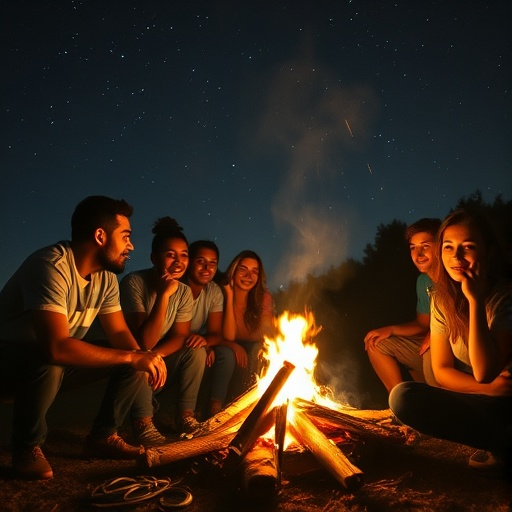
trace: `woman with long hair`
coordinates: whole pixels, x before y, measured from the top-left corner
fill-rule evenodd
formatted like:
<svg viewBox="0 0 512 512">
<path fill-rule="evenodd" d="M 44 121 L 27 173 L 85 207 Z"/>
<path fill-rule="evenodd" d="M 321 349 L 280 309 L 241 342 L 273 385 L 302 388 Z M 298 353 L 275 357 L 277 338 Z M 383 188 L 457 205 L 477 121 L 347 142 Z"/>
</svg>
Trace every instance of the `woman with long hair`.
<svg viewBox="0 0 512 512">
<path fill-rule="evenodd" d="M 431 355 L 433 372 L 440 389 L 415 382 L 405 382 L 393 387 L 388 403 L 398 419 L 423 433 L 475 447 L 479 450 L 470 458 L 469 467 L 478 470 L 509 468 L 512 442 L 512 377 L 511 373 L 512 351 L 512 283 L 509 262 L 491 223 L 480 213 L 462 209 L 453 212 L 442 223 L 438 236 L 436 284 L 433 296 L 431 314 Z"/>
<path fill-rule="evenodd" d="M 255 382 L 261 368 L 261 354 L 265 335 L 270 336 L 273 332 L 273 302 L 272 297 L 266 286 L 266 276 L 261 258 L 252 250 L 244 250 L 235 257 L 226 270 L 223 281 L 224 300 L 223 335 L 224 340 L 223 344 L 232 350 L 223 352 L 222 358 L 217 356 L 213 367 L 212 402 L 212 414 L 219 410 L 225 401 L 230 381 L 236 366 L 246 370 L 246 378 L 241 392 Z"/>
</svg>

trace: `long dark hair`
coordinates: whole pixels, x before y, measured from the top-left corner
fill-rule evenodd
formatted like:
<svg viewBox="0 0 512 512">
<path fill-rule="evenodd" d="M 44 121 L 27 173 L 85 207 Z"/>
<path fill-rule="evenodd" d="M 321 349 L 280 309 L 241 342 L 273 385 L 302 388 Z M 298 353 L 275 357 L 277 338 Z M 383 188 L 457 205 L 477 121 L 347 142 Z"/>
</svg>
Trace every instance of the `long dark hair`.
<svg viewBox="0 0 512 512">
<path fill-rule="evenodd" d="M 248 292 L 247 305 L 244 315 L 244 321 L 246 325 L 251 331 L 255 331 L 260 327 L 262 312 L 263 297 L 267 290 L 266 283 L 266 276 L 261 258 L 253 250 L 244 250 L 233 259 L 225 273 L 224 282 L 229 283 L 232 279 L 240 264 L 243 259 L 248 258 L 254 259 L 258 262 L 259 270 L 258 278 L 255 286 Z"/>
<path fill-rule="evenodd" d="M 486 299 L 486 306 L 504 286 L 510 286 L 510 266 L 506 256 L 502 240 L 487 217 L 482 212 L 466 209 L 458 209 L 447 216 L 441 225 L 438 235 L 436 258 L 434 262 L 434 269 L 436 280 L 434 295 L 435 303 L 443 313 L 452 343 L 456 341 L 459 337 L 466 341 L 469 322 L 469 303 L 462 291 L 461 284 L 451 279 L 442 262 L 442 245 L 444 233 L 449 226 L 460 224 L 470 226 L 478 232 L 484 242 L 486 257 L 482 269 L 488 284 L 488 293 Z"/>
</svg>

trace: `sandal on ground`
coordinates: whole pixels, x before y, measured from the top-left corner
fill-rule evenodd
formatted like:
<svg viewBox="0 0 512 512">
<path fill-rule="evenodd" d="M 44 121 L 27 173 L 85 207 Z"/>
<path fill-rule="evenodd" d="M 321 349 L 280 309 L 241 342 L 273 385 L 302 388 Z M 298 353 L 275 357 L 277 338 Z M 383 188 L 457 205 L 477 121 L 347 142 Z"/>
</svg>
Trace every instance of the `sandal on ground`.
<svg viewBox="0 0 512 512">
<path fill-rule="evenodd" d="M 98 507 L 116 507 L 136 504 L 152 498 L 162 493 L 178 482 L 172 483 L 170 478 L 166 478 L 158 479 L 152 476 L 138 476 L 133 478 L 129 477 L 120 477 L 109 480 L 101 484 L 94 489 L 91 494 L 92 505 Z"/>
<path fill-rule="evenodd" d="M 185 507 L 191 504 L 193 500 L 192 492 L 186 487 L 173 487 L 162 495 L 159 500 L 159 510 L 163 512 L 173 509 Z"/>
<path fill-rule="evenodd" d="M 471 469 L 479 472 L 486 473 L 491 473 L 503 470 L 503 462 L 500 457 L 494 454 L 489 451 L 481 450 L 477 450 L 470 458 L 468 464 Z"/>
</svg>

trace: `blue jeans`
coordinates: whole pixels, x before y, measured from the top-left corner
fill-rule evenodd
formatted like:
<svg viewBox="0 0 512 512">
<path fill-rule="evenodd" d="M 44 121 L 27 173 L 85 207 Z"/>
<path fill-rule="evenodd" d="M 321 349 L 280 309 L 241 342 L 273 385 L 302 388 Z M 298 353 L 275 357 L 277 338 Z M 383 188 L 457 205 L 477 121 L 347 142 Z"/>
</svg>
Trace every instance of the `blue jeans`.
<svg viewBox="0 0 512 512">
<path fill-rule="evenodd" d="M 168 375 L 167 382 L 163 389 L 159 390 L 157 393 L 163 391 L 174 383 L 178 383 L 179 390 L 178 405 L 180 412 L 187 411 L 195 411 L 197 399 L 205 367 L 206 359 L 206 350 L 203 348 L 192 349 L 184 346 L 183 348 L 172 354 L 164 358 L 166 364 Z M 150 389 L 148 394 L 144 392 L 138 394 L 133 403 L 133 407 L 131 413 L 131 418 L 139 418 L 148 416 L 153 417 L 152 400 L 152 393 Z"/>
<path fill-rule="evenodd" d="M 83 385 L 109 376 L 106 391 L 91 431 L 92 437 L 103 438 L 117 432 L 132 405 L 134 398 L 149 387 L 146 373 L 137 371 L 126 365 L 110 368 L 89 369 L 81 368 L 72 368 L 48 364 L 36 343 L 20 342 L 0 342 L 0 386 L 12 392 L 14 399 L 12 444 L 14 449 L 40 445 L 44 443 L 48 430 L 46 419 L 47 412 L 61 387 L 65 388 L 66 380 L 74 380 Z M 74 379 L 66 379 L 72 375 Z"/>
<path fill-rule="evenodd" d="M 220 401 L 223 405 L 226 398 L 229 386 L 236 364 L 235 354 L 232 349 L 224 345 L 214 345 L 215 359 L 212 368 L 212 376 L 211 399 Z"/>
<path fill-rule="evenodd" d="M 508 453 L 512 445 L 512 397 L 496 397 L 484 395 L 460 393 L 439 388 L 416 382 L 403 382 L 393 388 L 389 397 L 389 405 L 393 412 L 400 421 L 425 434 L 435 437 L 468 445 L 480 449 Z"/>
<path fill-rule="evenodd" d="M 214 347 L 215 353 L 215 359 L 212 370 L 213 372 L 212 383 L 211 398 L 219 401 L 224 405 L 230 384 L 236 365 L 236 358 L 233 350 L 225 345 L 217 345 Z M 260 353 L 263 346 L 263 342 L 237 341 L 246 350 L 248 357 L 248 367 L 245 373 L 244 381 L 241 385 L 240 390 L 242 392 L 249 388 L 256 380 L 256 376 L 259 376 L 261 368 L 261 360 Z"/>
</svg>

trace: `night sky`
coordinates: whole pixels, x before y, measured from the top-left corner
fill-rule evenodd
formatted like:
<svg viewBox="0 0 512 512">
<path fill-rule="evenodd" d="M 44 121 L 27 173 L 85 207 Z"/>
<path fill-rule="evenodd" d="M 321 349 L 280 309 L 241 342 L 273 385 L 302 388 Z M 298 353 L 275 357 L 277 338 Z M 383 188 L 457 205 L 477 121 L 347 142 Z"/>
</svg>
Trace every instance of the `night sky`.
<svg viewBox="0 0 512 512">
<path fill-rule="evenodd" d="M 471 0 L 203 1 L 135 1 L 7 0 L 1 2 L 2 122 L 1 146 L 0 229 L 2 244 L 1 287 L 29 252 L 70 236 L 70 218 L 75 205 L 87 195 L 102 194 L 125 199 L 136 208 L 132 220 L 134 249 L 128 270 L 148 267 L 152 224 L 160 216 L 171 215 L 182 225 L 190 242 L 201 237 L 215 240 L 221 249 L 221 269 L 242 249 L 253 249 L 262 256 L 272 289 L 341 263 L 347 256 L 361 260 L 366 243 L 373 243 L 377 226 L 398 219 L 408 223 L 425 216 L 444 217 L 460 198 L 480 189 L 489 202 L 499 194 L 509 201 L 512 195 L 511 164 L 512 2 Z"/>
</svg>

